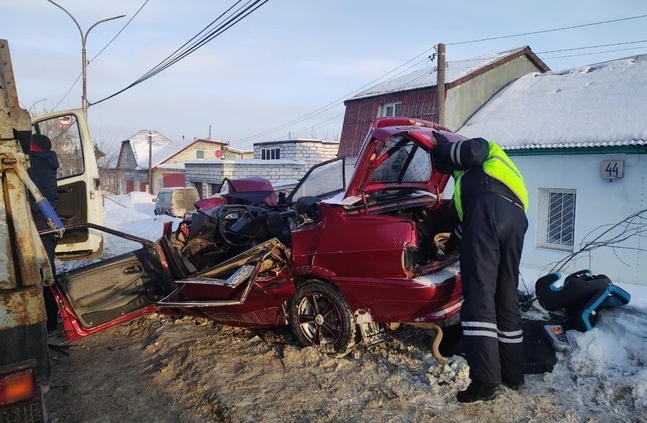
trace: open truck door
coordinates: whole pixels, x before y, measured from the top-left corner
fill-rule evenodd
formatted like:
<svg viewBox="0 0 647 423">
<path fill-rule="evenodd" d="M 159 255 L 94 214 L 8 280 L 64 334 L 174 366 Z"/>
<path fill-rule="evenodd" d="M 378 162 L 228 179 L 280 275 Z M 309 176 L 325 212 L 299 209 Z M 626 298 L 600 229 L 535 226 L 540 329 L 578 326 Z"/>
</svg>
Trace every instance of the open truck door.
<svg viewBox="0 0 647 423">
<path fill-rule="evenodd" d="M 59 200 L 56 211 L 65 227 L 88 223 L 101 225 L 103 220 L 103 202 L 94 146 L 92 142 L 83 109 L 76 109 L 40 115 L 32 120 L 32 133 L 45 135 L 52 141 L 52 150 L 56 152 L 59 160 L 58 179 Z M 64 260 L 81 258 L 86 259 L 95 258 L 101 255 L 103 244 L 102 232 L 86 227 L 66 231 L 58 242 L 56 252 L 58 258 Z"/>
</svg>

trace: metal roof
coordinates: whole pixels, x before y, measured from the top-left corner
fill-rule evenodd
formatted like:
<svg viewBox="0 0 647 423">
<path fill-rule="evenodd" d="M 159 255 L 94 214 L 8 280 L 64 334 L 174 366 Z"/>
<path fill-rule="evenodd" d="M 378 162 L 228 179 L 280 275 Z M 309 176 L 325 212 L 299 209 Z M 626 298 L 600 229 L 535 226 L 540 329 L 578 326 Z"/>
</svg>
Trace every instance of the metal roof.
<svg viewBox="0 0 647 423">
<path fill-rule="evenodd" d="M 437 72 L 433 69 L 422 69 L 386 81 L 378 84 L 359 93 L 347 100 L 354 100 L 396 92 L 407 91 L 411 90 L 436 86 L 437 78 Z M 448 61 L 446 69 L 446 83 L 450 84 L 484 67 L 492 64 L 504 58 L 517 54 L 526 50 L 530 51 L 528 46 L 497 53 L 488 54 L 471 59 L 455 61 Z"/>
</svg>

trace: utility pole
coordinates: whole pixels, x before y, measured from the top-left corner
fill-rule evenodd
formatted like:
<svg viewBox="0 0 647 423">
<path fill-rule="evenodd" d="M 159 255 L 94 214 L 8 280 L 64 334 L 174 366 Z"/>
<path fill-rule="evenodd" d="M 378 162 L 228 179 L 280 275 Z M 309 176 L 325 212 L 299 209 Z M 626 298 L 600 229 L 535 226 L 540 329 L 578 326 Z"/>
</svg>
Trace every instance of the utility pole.
<svg viewBox="0 0 647 423">
<path fill-rule="evenodd" d="M 446 62 L 445 51 L 445 44 L 439 42 L 438 46 L 437 79 L 437 89 L 436 93 L 437 97 L 437 120 L 440 125 L 445 125 L 445 100 L 446 96 L 445 77 Z"/>
<path fill-rule="evenodd" d="M 149 130 L 149 151 L 148 176 L 148 180 L 149 194 L 153 195 L 153 189 L 152 168 L 152 134 Z"/>
<path fill-rule="evenodd" d="M 47 0 L 65 12 L 73 20 L 77 27 L 81 36 L 82 46 L 82 108 L 86 117 L 88 105 L 87 98 L 87 80 L 86 76 L 87 72 L 86 47 L 87 36 L 92 29 L 101 23 L 125 17 L 127 15 L 121 15 L 101 20 L 93 24 L 84 34 L 77 20 L 64 8 L 52 0 Z"/>
</svg>

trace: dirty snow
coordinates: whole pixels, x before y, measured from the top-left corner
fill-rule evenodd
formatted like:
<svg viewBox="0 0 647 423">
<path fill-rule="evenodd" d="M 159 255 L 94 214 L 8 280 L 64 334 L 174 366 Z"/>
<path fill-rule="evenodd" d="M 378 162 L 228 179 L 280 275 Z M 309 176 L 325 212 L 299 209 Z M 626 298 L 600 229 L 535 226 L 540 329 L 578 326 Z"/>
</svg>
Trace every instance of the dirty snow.
<svg viewBox="0 0 647 423">
<path fill-rule="evenodd" d="M 415 422 L 426 421 L 449 422 L 647 422 L 647 287 L 623 285 L 633 295 L 629 305 L 604 312 L 595 328 L 587 333 L 566 332 L 573 349 L 569 355 L 557 354 L 558 362 L 552 373 L 525 376 L 529 388 L 522 394 L 507 390 L 505 399 L 494 403 L 460 406 L 455 403 L 455 393 L 469 384 L 468 368 L 462 357 L 452 356 L 444 369 L 439 369 L 430 352 L 431 332 L 406 325 L 390 332 L 386 343 L 367 348 L 361 346 L 345 357 L 328 356 L 313 348 L 299 348 L 286 327 L 271 331 L 256 331 L 219 325 L 204 319 L 188 317 L 177 319 L 154 315 L 68 345 L 53 346 L 50 350 L 53 366 L 53 382 L 46 398 L 51 422 L 364 422 Z M 152 197 L 144 192 L 106 198 L 104 225 L 153 240 L 161 233 L 163 222 L 178 219 L 153 215 Z M 121 253 L 133 247 L 114 237 L 107 236 L 104 257 Z M 538 276 L 535 271 L 523 269 L 523 279 L 528 287 Z"/>
</svg>

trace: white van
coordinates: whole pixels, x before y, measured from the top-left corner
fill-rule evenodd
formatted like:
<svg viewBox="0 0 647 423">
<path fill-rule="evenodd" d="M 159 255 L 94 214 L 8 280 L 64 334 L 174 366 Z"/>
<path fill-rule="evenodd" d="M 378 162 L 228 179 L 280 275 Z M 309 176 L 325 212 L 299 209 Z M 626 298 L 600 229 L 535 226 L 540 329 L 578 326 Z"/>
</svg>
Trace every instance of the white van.
<svg viewBox="0 0 647 423">
<path fill-rule="evenodd" d="M 169 187 L 160 189 L 157 196 L 153 201 L 156 203 L 154 211 L 155 215 L 169 215 L 175 217 L 183 217 L 187 213 L 193 213 L 196 209 L 194 203 L 200 200 L 196 187 Z"/>
</svg>

